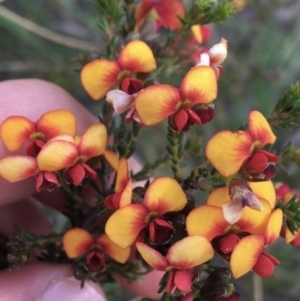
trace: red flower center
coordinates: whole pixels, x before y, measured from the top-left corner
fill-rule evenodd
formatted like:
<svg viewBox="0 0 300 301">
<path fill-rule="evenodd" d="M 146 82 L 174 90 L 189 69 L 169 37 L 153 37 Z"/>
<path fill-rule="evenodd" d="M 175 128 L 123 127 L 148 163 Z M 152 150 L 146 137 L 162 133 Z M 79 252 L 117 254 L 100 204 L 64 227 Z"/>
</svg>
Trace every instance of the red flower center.
<svg viewBox="0 0 300 301">
<path fill-rule="evenodd" d="M 252 177 L 267 180 L 271 178 L 275 175 L 275 169 L 272 163 L 276 163 L 278 161 L 278 157 L 275 155 L 269 152 L 262 150 L 258 150 L 253 153 L 249 159 L 245 162 L 243 166 L 243 170 L 249 175 Z"/>
<path fill-rule="evenodd" d="M 163 218 L 155 218 L 150 222 L 148 227 L 149 235 L 151 241 L 156 244 L 169 242 L 175 232 L 175 229 L 171 222 L 170 222 Z"/>
<path fill-rule="evenodd" d="M 217 244 L 220 251 L 225 255 L 230 254 L 233 250 L 239 241 L 240 239 L 237 235 L 233 233 L 229 233 L 229 234 L 218 239 L 218 240 Z"/>
<path fill-rule="evenodd" d="M 105 262 L 104 257 L 102 253 L 96 250 L 97 251 L 92 251 L 88 253 L 86 260 L 86 264 L 89 270 L 93 272 L 99 272 L 105 269 Z"/>
</svg>

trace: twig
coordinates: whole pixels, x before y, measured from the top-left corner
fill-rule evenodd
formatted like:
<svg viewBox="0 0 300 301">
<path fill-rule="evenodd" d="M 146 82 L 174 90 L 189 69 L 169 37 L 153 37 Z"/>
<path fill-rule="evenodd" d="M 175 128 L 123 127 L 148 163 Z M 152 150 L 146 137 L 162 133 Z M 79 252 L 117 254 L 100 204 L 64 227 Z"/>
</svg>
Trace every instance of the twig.
<svg viewBox="0 0 300 301">
<path fill-rule="evenodd" d="M 254 295 L 253 300 L 256 301 L 263 301 L 263 285 L 262 278 L 258 276 L 258 275 L 254 273 L 253 276 L 253 293 Z"/>
<path fill-rule="evenodd" d="M 77 39 L 71 37 L 56 33 L 50 30 L 40 26 L 29 20 L 17 14 L 1 5 L 0 6 L 0 17 L 2 17 L 35 34 L 43 38 L 51 41 L 58 44 L 71 48 L 84 51 L 90 51 L 93 49 L 97 48 L 97 45 L 89 42 Z"/>
</svg>

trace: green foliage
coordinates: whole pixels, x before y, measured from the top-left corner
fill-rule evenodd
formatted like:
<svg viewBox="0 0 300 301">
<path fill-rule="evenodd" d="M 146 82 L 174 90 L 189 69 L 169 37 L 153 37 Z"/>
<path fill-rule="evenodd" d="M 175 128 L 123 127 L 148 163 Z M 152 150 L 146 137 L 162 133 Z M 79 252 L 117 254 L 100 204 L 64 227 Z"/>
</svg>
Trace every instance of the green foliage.
<svg viewBox="0 0 300 301">
<path fill-rule="evenodd" d="M 170 144 L 166 147 L 168 152 L 170 161 L 171 168 L 173 172 L 175 177 L 177 180 L 181 180 L 179 164 L 180 158 L 182 157 L 184 149 L 183 140 L 184 135 L 183 132 L 177 132 L 173 131 L 170 127 L 168 127 L 168 131 L 167 138 L 169 143 Z"/>
<path fill-rule="evenodd" d="M 289 86 L 288 88 L 280 98 L 277 103 L 272 113 L 270 118 L 268 120 L 271 125 L 276 128 L 284 130 L 292 130 L 300 125 L 300 90 L 299 83 L 296 83 Z"/>
<path fill-rule="evenodd" d="M 186 17 L 182 22 L 186 28 L 190 28 L 193 25 L 198 24 L 202 24 L 215 23 L 219 24 L 225 21 L 235 15 L 237 11 L 235 3 L 227 0 L 223 1 L 219 3 L 215 0 L 195 0 L 192 6 L 189 10 Z"/>
<path fill-rule="evenodd" d="M 279 156 L 279 158 L 280 162 L 292 159 L 296 159 L 294 155 L 296 151 L 298 148 L 293 145 L 293 142 L 289 142 L 284 148 Z"/>
<path fill-rule="evenodd" d="M 300 230 L 300 203 L 297 197 L 297 195 L 294 195 L 289 201 L 289 202 L 285 204 L 281 203 L 278 203 L 277 206 L 279 208 L 283 211 L 285 218 L 286 225 L 293 235 L 294 234 Z"/>
</svg>

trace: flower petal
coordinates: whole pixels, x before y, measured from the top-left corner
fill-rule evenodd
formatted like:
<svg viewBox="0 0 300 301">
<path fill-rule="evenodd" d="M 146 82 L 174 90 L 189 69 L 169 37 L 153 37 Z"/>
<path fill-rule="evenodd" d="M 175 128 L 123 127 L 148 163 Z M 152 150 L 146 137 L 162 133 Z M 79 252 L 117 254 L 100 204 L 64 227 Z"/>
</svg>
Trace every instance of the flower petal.
<svg viewBox="0 0 300 301">
<path fill-rule="evenodd" d="M 92 235 L 88 232 L 80 228 L 74 228 L 72 229 L 67 231 L 64 235 L 62 240 L 64 249 L 66 253 L 69 258 L 75 258 L 80 256 L 88 252 L 90 247 L 94 244 L 94 239 Z"/>
<path fill-rule="evenodd" d="M 138 93 L 135 100 L 135 109 L 143 124 L 147 126 L 157 124 L 176 112 L 176 106 L 180 103 L 181 99 L 180 94 L 178 89 L 172 86 L 164 84 L 159 84 L 150 86 Z"/>
<path fill-rule="evenodd" d="M 229 131 L 221 131 L 213 136 L 208 142 L 206 149 L 206 155 L 208 159 L 211 163 L 218 171 L 222 176 L 227 177 L 231 176 L 237 173 L 245 160 L 251 155 L 251 151 L 252 141 L 250 136 L 244 131 L 240 131 L 233 133 Z"/>
<path fill-rule="evenodd" d="M 278 208 L 274 211 L 272 213 L 268 222 L 268 224 L 264 236 L 265 234 L 265 246 L 268 246 L 274 243 L 275 240 L 279 237 L 282 226 L 283 220 L 283 214 L 282 210 Z"/>
<path fill-rule="evenodd" d="M 268 122 L 262 114 L 258 111 L 255 111 L 255 110 L 250 112 L 248 119 L 248 130 L 254 142 L 255 141 L 259 141 L 260 143 L 261 149 L 264 145 L 268 144 L 272 144 L 276 141 L 276 136 L 274 135 Z"/>
<path fill-rule="evenodd" d="M 268 201 L 272 209 L 273 208 L 274 208 L 276 204 L 276 194 L 275 190 L 274 185 L 271 181 L 263 181 L 261 182 L 249 182 L 247 183 L 252 190 L 253 193 L 257 198 L 266 200 L 267 201 Z"/>
<path fill-rule="evenodd" d="M 143 258 L 150 266 L 156 270 L 160 271 L 164 271 L 168 266 L 168 263 L 165 257 L 160 254 L 159 252 L 152 248 L 141 242 L 137 242 L 136 245 L 137 249 Z"/>
<path fill-rule="evenodd" d="M 36 160 L 37 159 L 32 157 L 26 156 L 8 156 L 0 160 L 0 175 L 5 179 L 10 182 L 15 182 L 20 181 L 34 175 L 38 172 L 38 168 Z"/>
<path fill-rule="evenodd" d="M 147 73 L 152 71 L 156 69 L 156 62 L 151 49 L 145 42 L 137 40 L 128 43 L 121 51 L 117 61 L 122 70 L 128 70 L 132 72 L 132 73 L 141 72 Z"/>
<path fill-rule="evenodd" d="M 166 258 L 168 260 L 169 264 L 176 268 L 181 269 L 187 269 L 195 267 L 209 260 L 214 256 L 214 252 L 213 248 L 210 243 L 205 237 L 199 236 L 191 236 L 184 238 L 172 245 L 167 253 Z"/>
<path fill-rule="evenodd" d="M 43 114 L 40 118 L 36 123 L 37 131 L 43 133 L 47 140 L 48 140 L 58 135 L 64 134 L 68 134 L 74 138 L 76 134 L 77 126 L 77 122 L 75 117 L 70 111 L 66 110 L 54 110 Z"/>
<path fill-rule="evenodd" d="M 106 100 L 114 109 L 114 110 L 117 114 L 121 114 L 125 112 L 133 103 L 134 101 L 134 97 L 120 90 L 115 89 L 117 90 L 112 90 L 108 92 L 106 96 Z"/>
<path fill-rule="evenodd" d="M 103 153 L 102 155 L 104 156 L 106 160 L 111 166 L 114 170 L 116 170 L 118 169 L 119 161 L 118 155 L 114 152 L 108 149 L 106 149 Z"/>
<path fill-rule="evenodd" d="M 178 211 L 184 208 L 187 203 L 187 199 L 185 194 L 181 187 L 175 179 L 168 177 L 159 177 L 154 180 L 149 186 L 146 191 L 143 202 L 143 205 L 147 208 L 149 212 L 157 212 L 161 216 L 167 212 L 171 212 Z"/>
<path fill-rule="evenodd" d="M 111 257 L 115 260 L 121 263 L 125 263 L 128 259 L 130 255 L 130 251 L 131 252 L 129 247 L 125 248 L 121 248 L 117 245 L 105 234 L 102 235 L 96 238 L 96 243 L 100 245 L 104 253 L 108 254 Z"/>
<path fill-rule="evenodd" d="M 231 200 L 229 194 L 229 190 L 228 186 L 225 187 L 217 188 L 208 195 L 207 201 L 207 205 L 210 205 L 220 207 L 225 204 L 230 202 Z"/>
<path fill-rule="evenodd" d="M 107 132 L 106 127 L 102 124 L 94 124 L 90 126 L 89 126 L 82 137 L 78 146 L 79 152 L 81 156 L 85 156 L 87 161 L 90 158 L 95 157 L 101 155 L 104 151 L 106 146 L 107 138 Z"/>
<path fill-rule="evenodd" d="M 193 36 L 198 43 L 201 44 L 210 39 L 211 33 L 211 31 L 209 27 L 207 26 L 201 26 L 200 24 L 196 24 L 191 27 L 191 30 L 193 34 Z"/>
<path fill-rule="evenodd" d="M 130 178 L 127 183 L 127 184 L 124 189 L 120 194 L 119 207 L 121 208 L 126 206 L 130 204 L 131 204 L 132 200 L 132 181 Z"/>
<path fill-rule="evenodd" d="M 225 39 L 221 39 L 220 43 L 218 43 L 212 46 L 209 51 L 208 53 L 210 57 L 211 63 L 213 65 L 218 65 L 220 64 L 226 59 L 227 55 L 227 42 Z"/>
<path fill-rule="evenodd" d="M 121 157 L 119 161 L 115 188 L 115 192 L 122 192 L 125 188 L 130 178 L 129 175 L 128 164 L 126 158 L 122 157 Z"/>
<path fill-rule="evenodd" d="M 81 71 L 81 81 L 83 86 L 92 99 L 97 100 L 105 96 L 107 92 L 111 89 L 111 87 L 118 83 L 118 75 L 121 71 L 119 66 L 117 62 L 105 60 L 106 59 L 97 59 L 85 65 Z"/>
<path fill-rule="evenodd" d="M 105 231 L 109 238 L 119 246 L 123 248 L 127 247 L 133 244 L 141 230 L 146 226 L 146 219 L 147 211 L 145 207 L 141 205 L 136 204 L 132 204 L 119 209 L 111 215 L 107 222 L 105 227 Z"/>
<path fill-rule="evenodd" d="M 297 234 L 300 232 L 297 232 L 294 234 L 289 230 L 287 226 L 286 225 L 285 232 L 285 239 L 286 243 L 289 243 L 293 241 L 297 236 Z"/>
<path fill-rule="evenodd" d="M 216 98 L 217 94 L 217 79 L 214 71 L 211 67 L 205 66 L 198 66 L 189 71 L 186 75 L 182 81 L 179 89 L 183 100 L 187 100 L 191 102 L 191 106 L 201 103 L 202 104 L 207 104 L 212 102 Z"/>
<path fill-rule="evenodd" d="M 264 247 L 264 237 L 261 235 L 250 235 L 241 239 L 236 246 L 233 251 L 231 255 L 230 262 L 230 267 L 234 278 L 238 278 L 242 276 L 251 270 L 256 263 Z"/>
<path fill-rule="evenodd" d="M 223 215 L 226 221 L 231 225 L 235 224 L 241 217 L 242 216 L 243 202 L 240 200 L 234 200 L 236 201 L 231 201 L 228 203 L 223 205 L 222 208 Z"/>
<path fill-rule="evenodd" d="M 183 292 L 187 292 L 191 291 L 193 276 L 194 272 L 193 269 L 187 269 L 183 270 L 178 270 L 174 271 L 174 283 L 177 288 L 181 291 Z M 192 300 L 194 299 L 189 299 Z"/>
<path fill-rule="evenodd" d="M 271 209 L 269 204 L 267 201 L 260 199 L 261 204 L 263 207 L 263 211 L 261 212 L 252 209 L 248 207 L 244 207 L 242 211 L 242 216 L 235 225 L 239 228 L 239 232 L 248 232 L 252 234 L 264 234 L 266 228 L 271 214 Z"/>
<path fill-rule="evenodd" d="M 20 148 L 25 142 L 30 141 L 30 135 L 37 131 L 34 123 L 28 119 L 24 117 L 20 116 L 11 116 L 4 120 L 1 126 L 0 135 L 5 146 L 9 151 L 14 151 Z"/>
<path fill-rule="evenodd" d="M 73 165 L 75 162 L 75 160 L 78 156 L 78 148 L 75 144 L 68 141 L 59 140 L 55 140 L 47 143 L 45 145 L 37 156 L 37 160 L 38 166 L 41 171 L 57 171 Z"/>
<path fill-rule="evenodd" d="M 206 237 L 210 242 L 214 238 L 219 235 L 225 234 L 230 225 L 226 221 L 223 216 L 222 209 L 218 207 L 207 205 L 202 205 L 191 211 L 187 217 L 186 222 L 186 228 L 189 235 L 198 235 Z"/>
<path fill-rule="evenodd" d="M 159 16 L 159 18 L 157 21 L 157 28 L 160 28 L 162 26 L 166 28 L 170 28 L 170 30 L 176 30 L 181 28 L 182 24 L 179 19 L 178 16 L 182 17 L 183 19 L 185 15 L 185 11 L 182 3 L 178 0 L 162 0 L 158 2 L 155 2 L 154 7 L 156 11 Z"/>
<path fill-rule="evenodd" d="M 154 0 L 141 0 L 136 6 L 135 13 L 136 27 L 138 28 L 142 26 L 148 13 L 152 9 L 154 4 Z"/>
</svg>

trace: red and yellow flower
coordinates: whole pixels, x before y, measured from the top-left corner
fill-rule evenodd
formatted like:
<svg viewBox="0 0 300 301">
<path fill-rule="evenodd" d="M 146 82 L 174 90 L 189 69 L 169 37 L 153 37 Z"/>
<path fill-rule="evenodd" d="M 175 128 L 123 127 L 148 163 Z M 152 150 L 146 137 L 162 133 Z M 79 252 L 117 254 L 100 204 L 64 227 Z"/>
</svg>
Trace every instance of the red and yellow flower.
<svg viewBox="0 0 300 301">
<path fill-rule="evenodd" d="M 126 158 L 121 157 L 123 158 L 120 158 L 117 173 L 117 175 L 115 187 L 115 193 L 106 197 L 104 203 L 108 210 L 116 210 L 123 207 L 128 205 L 131 204 L 132 192 L 132 181 L 129 176 L 128 164 Z"/>
<path fill-rule="evenodd" d="M 231 233 L 238 234 L 238 233 L 247 232 L 253 234 L 262 234 L 264 233 L 276 203 L 276 198 L 274 186 L 271 181 L 265 181 L 267 182 L 247 183 L 252 190 L 252 193 L 256 196 L 263 208 L 261 212 L 250 208 L 246 206 L 242 210 L 241 216 L 235 223 L 231 223 L 224 216 L 222 206 L 231 202 L 231 200 L 228 187 L 219 188 L 213 191 L 209 196 L 206 204 L 193 209 L 187 217 L 186 224 L 187 231 L 189 235 L 198 235 L 206 237 L 209 241 L 219 236 L 225 236 Z M 233 239 L 232 235 L 229 239 Z"/>
<path fill-rule="evenodd" d="M 88 232 L 80 228 L 73 228 L 65 233 L 63 237 L 63 246 L 66 253 L 69 258 L 74 259 L 84 255 L 86 255 L 86 264 L 89 270 L 96 272 L 102 271 L 105 267 L 105 263 L 106 255 L 117 261 L 121 263 L 125 263 L 128 259 L 130 255 L 130 248 L 121 248 L 109 239 L 107 235 L 103 234 L 95 237 Z"/>
<path fill-rule="evenodd" d="M 68 134 L 75 138 L 77 124 L 74 115 L 70 112 L 66 110 L 54 110 L 44 114 L 35 122 L 34 122 L 23 116 L 11 116 L 4 120 L 1 126 L 0 133 L 3 143 L 9 151 L 14 151 L 20 148 L 25 142 L 32 142 L 27 149 L 27 154 L 29 155 L 36 156 L 38 152 L 45 143 L 56 136 L 63 134 Z M 37 148 L 38 151 L 33 151 Z"/>
<path fill-rule="evenodd" d="M 174 129 L 180 131 L 188 129 L 190 125 L 203 123 L 201 112 L 205 109 L 199 111 L 199 105 L 208 105 L 217 97 L 217 80 L 214 70 L 209 67 L 201 66 L 191 69 L 186 75 L 182 81 L 180 87 L 178 88 L 165 84 L 161 84 L 150 86 L 138 93 L 135 99 L 135 108 L 140 119 L 143 124 L 148 126 L 157 124 L 170 116 L 170 123 Z"/>
<path fill-rule="evenodd" d="M 74 144 L 68 141 L 60 140 L 54 140 L 46 143 L 36 157 L 26 156 L 8 156 L 0 160 L 0 175 L 9 182 L 17 182 L 23 180 L 32 176 L 36 176 L 36 189 L 38 192 L 42 189 L 52 189 L 61 186 L 56 172 L 70 166 L 74 163 L 73 159 L 76 154 L 76 148 L 74 148 Z"/>
<path fill-rule="evenodd" d="M 156 29 L 159 29 L 161 27 L 169 28 L 172 30 L 176 30 L 180 29 L 182 25 L 178 17 L 184 18 L 185 14 L 185 10 L 180 0 L 162 0 L 158 1 L 154 0 L 143 0 L 137 5 L 135 13 L 136 29 L 142 27 L 146 20 L 150 20 L 156 22 Z"/>
<path fill-rule="evenodd" d="M 178 182 L 169 177 L 161 177 L 154 180 L 147 189 L 142 204 L 131 204 L 118 209 L 108 220 L 106 224 L 105 231 L 111 240 L 121 247 L 126 247 L 133 244 L 143 229 L 146 229 L 148 235 L 151 241 L 155 243 L 163 243 L 170 240 L 175 231 L 174 226 L 164 216 L 165 213 L 179 211 L 185 207 L 187 203 L 187 199 L 185 194 Z"/>
<path fill-rule="evenodd" d="M 276 209 L 272 214 L 270 218 L 264 234 L 262 235 L 249 235 L 240 239 L 230 256 L 230 267 L 234 278 L 238 278 L 242 276 L 251 270 L 255 272 L 260 276 L 264 278 L 272 275 L 274 271 L 276 265 L 281 264 L 275 257 L 270 254 L 263 252 L 264 248 L 268 247 L 270 245 L 279 237 L 283 219 L 283 214 L 281 209 Z"/>
<path fill-rule="evenodd" d="M 265 262 L 265 257 L 267 257 L 271 260 L 273 268 L 276 261 L 272 261 L 270 256 L 262 252 L 263 248 L 269 246 L 278 238 L 282 224 L 283 213 L 280 209 L 273 210 L 276 203 L 276 196 L 274 186 L 270 181 L 256 183 L 248 183 L 253 193 L 259 200 L 263 208 L 263 212 L 259 212 L 246 207 L 242 208 L 242 215 L 236 223 L 232 224 L 228 223 L 224 217 L 221 207 L 230 201 L 230 195 L 227 187 L 217 189 L 210 194 L 207 201 L 207 205 L 200 206 L 193 210 L 187 217 L 186 224 L 188 235 L 199 235 L 205 237 L 209 240 L 214 240 L 213 244 L 217 252 L 229 260 L 234 277 L 237 278 L 248 272 L 253 268 L 261 275 L 268 275 L 267 270 L 271 271 L 268 260 L 268 269 L 264 269 L 262 262 Z"/>
<path fill-rule="evenodd" d="M 268 180 L 275 174 L 275 168 L 273 163 L 276 163 L 278 159 L 276 155 L 262 149 L 267 144 L 272 144 L 275 142 L 276 138 L 272 131 L 268 122 L 260 112 L 256 111 L 251 111 L 249 115 L 248 126 L 248 130 L 235 132 L 226 131 L 222 131 L 214 135 L 208 142 L 206 149 L 206 156 L 211 163 L 223 177 L 230 177 L 240 172 L 249 179 Z"/>
<path fill-rule="evenodd" d="M 79 136 L 77 141 L 69 135 L 63 135 L 55 137 L 53 140 L 66 140 L 73 144 L 73 152 L 69 156 L 69 160 L 72 160 L 72 164 L 65 169 L 64 174 L 65 179 L 69 182 L 77 186 L 82 182 L 84 178 L 88 176 L 92 178 L 96 178 L 96 172 L 89 166 L 85 163 L 91 158 L 99 156 L 104 153 L 106 145 L 107 139 L 107 132 L 106 127 L 102 124 L 94 124 L 89 126 L 81 138 Z"/>
<path fill-rule="evenodd" d="M 122 81 L 126 78 L 132 79 L 133 74 L 138 72 L 147 73 L 156 69 L 156 62 L 152 52 L 148 45 L 145 42 L 136 40 L 128 43 L 121 51 L 116 61 L 111 61 L 104 59 L 97 59 L 85 65 L 81 72 L 81 81 L 88 94 L 96 101 L 106 95 L 109 90 L 115 85 L 122 84 Z"/>
<path fill-rule="evenodd" d="M 141 242 L 137 242 L 136 245 L 137 249 L 147 263 L 156 270 L 161 271 L 167 271 L 170 273 L 165 290 L 167 293 L 171 293 L 176 288 L 183 292 L 190 292 L 195 275 L 197 274 L 194 268 L 210 260 L 214 255 L 214 251 L 210 243 L 206 238 L 199 236 L 192 236 L 181 239 L 170 247 L 166 256 L 161 255 L 159 252 Z"/>
</svg>

